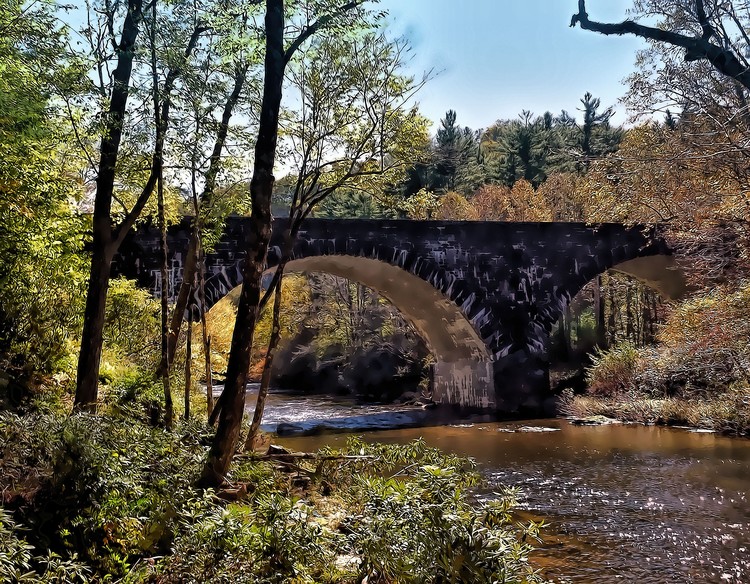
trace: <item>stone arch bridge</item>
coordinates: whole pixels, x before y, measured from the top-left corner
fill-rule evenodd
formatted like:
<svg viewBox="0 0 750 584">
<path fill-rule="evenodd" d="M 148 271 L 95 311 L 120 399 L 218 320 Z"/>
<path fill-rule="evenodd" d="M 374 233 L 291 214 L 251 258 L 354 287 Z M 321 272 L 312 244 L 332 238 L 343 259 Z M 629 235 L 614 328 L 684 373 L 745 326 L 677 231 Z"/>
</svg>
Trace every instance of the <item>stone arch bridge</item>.
<svg viewBox="0 0 750 584">
<path fill-rule="evenodd" d="M 549 333 L 571 299 L 589 281 L 611 268 L 641 279 L 668 298 L 678 298 L 684 290 L 684 281 L 658 228 L 615 224 L 468 222 L 393 220 L 340 220 L 308 219 L 300 232 L 287 272 L 328 272 L 369 286 L 391 301 L 422 336 L 436 359 L 433 374 L 433 399 L 437 402 L 517 414 L 540 413 L 549 394 Z M 229 217 L 220 241 L 206 258 L 206 310 L 241 283 L 241 269 L 248 226 L 247 218 Z M 113 272 L 136 280 L 157 294 L 161 287 L 159 265 L 159 234 L 155 228 L 142 227 L 127 238 L 113 264 Z M 170 291 L 179 286 L 191 222 L 188 218 L 168 232 Z M 267 265 L 271 270 L 278 264 L 286 221 L 276 219 Z"/>
</svg>

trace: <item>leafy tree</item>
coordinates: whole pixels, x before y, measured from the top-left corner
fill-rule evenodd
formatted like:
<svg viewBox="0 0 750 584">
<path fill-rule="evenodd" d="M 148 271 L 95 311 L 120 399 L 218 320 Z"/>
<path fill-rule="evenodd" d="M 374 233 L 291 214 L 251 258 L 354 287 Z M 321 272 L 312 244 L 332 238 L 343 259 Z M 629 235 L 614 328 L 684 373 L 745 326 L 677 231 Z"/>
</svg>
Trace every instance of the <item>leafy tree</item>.
<svg viewBox="0 0 750 584">
<path fill-rule="evenodd" d="M 505 219 L 511 221 L 552 221 L 552 212 L 547 202 L 533 186 L 530 182 L 522 179 L 516 182 L 510 192 L 507 214 Z"/>
<path fill-rule="evenodd" d="M 610 129 L 609 121 L 614 114 L 614 110 L 611 106 L 600 112 L 600 98 L 594 98 L 588 91 L 581 100 L 582 105 L 583 121 L 581 128 L 580 148 L 583 167 L 587 168 L 592 158 L 606 155 L 617 149 L 622 131 Z"/>
<path fill-rule="evenodd" d="M 75 175 L 76 165 L 69 157 L 70 126 L 55 120 L 56 110 L 49 97 L 57 86 L 76 82 L 76 70 L 57 61 L 63 51 L 67 33 L 59 24 L 52 4 L 38 3 L 28 6 L 20 2 L 9 2 L 0 8 L 0 157 L 4 161 L 0 166 L 0 359 L 9 367 L 27 376 L 33 371 L 50 373 L 72 349 L 68 340 L 71 332 L 78 324 L 78 312 L 83 273 L 79 254 L 83 248 L 85 221 L 74 214 L 73 203 L 80 197 L 81 186 Z"/>
<path fill-rule="evenodd" d="M 516 181 L 512 188 L 499 185 L 484 185 L 471 201 L 480 219 L 485 220 L 520 221 L 549 221 L 553 219 L 552 211 L 542 193 L 537 191 L 530 182 L 523 179 Z"/>
<path fill-rule="evenodd" d="M 550 208 L 554 221 L 569 221 L 576 222 L 586 220 L 588 203 L 588 193 L 582 195 L 579 183 L 581 179 L 577 173 L 571 172 L 567 173 L 553 173 L 537 189 L 539 195 Z"/>
<path fill-rule="evenodd" d="M 161 103 L 154 104 L 154 117 L 159 121 L 152 127 L 153 153 L 150 157 L 150 168 L 129 209 L 118 195 L 118 171 L 122 169 L 121 148 L 124 136 L 131 147 L 138 133 L 137 116 L 135 130 L 126 121 L 133 121 L 129 116 L 128 102 L 140 45 L 139 37 L 144 19 L 151 13 L 156 1 L 130 0 L 125 5 L 106 3 L 99 11 L 90 6 L 90 24 L 83 32 L 89 43 L 93 69 L 98 75 L 97 97 L 101 106 L 99 156 L 96 164 L 96 189 L 94 197 L 91 264 L 78 367 L 75 402 L 76 408 L 91 408 L 96 402 L 110 264 L 126 235 L 143 211 L 160 176 L 164 158 L 163 153 L 172 102 L 172 91 L 186 61 L 196 45 L 203 28 L 199 25 L 188 32 L 179 46 L 184 47 L 182 59 L 172 63 L 166 75 L 160 93 Z M 122 207 L 122 219 L 117 224 L 113 219 L 113 203 Z M 116 36 L 115 27 L 119 27 L 120 38 Z"/>
<path fill-rule="evenodd" d="M 324 200 L 320 204 L 314 213 L 316 217 L 331 218 L 394 218 L 396 213 L 392 208 L 379 200 L 372 194 L 365 192 L 341 189 L 334 192 Z"/>
<path fill-rule="evenodd" d="M 425 189 L 422 189 L 413 196 L 408 198 L 401 206 L 402 211 L 411 219 L 426 220 L 432 219 L 434 213 L 440 206 L 440 196 Z"/>
<path fill-rule="evenodd" d="M 274 181 L 273 173 L 276 155 L 283 83 L 287 65 L 308 39 L 323 29 L 334 27 L 340 30 L 359 22 L 363 15 L 362 1 L 355 0 L 341 5 L 328 2 L 315 2 L 306 6 L 310 10 L 290 11 L 291 17 L 288 22 L 283 0 L 266 0 L 265 19 L 265 57 L 263 89 L 250 192 L 252 209 L 243 273 L 243 283 L 227 368 L 226 380 L 218 415 L 218 428 L 199 483 L 206 486 L 216 486 L 223 481 L 239 439 L 245 398 L 245 389 L 250 363 L 251 349 L 262 296 L 261 282 L 271 234 L 271 203 Z M 295 3 L 288 8 L 299 8 Z"/>
<path fill-rule="evenodd" d="M 220 234 L 223 219 L 231 212 L 240 210 L 243 206 L 237 202 L 246 196 L 245 188 L 220 188 L 220 180 L 232 180 L 230 152 L 243 146 L 250 149 L 249 140 L 242 131 L 232 125 L 233 117 L 247 109 L 257 88 L 253 71 L 259 66 L 258 47 L 260 40 L 257 33 L 250 25 L 251 13 L 245 13 L 234 18 L 219 13 L 211 15 L 211 43 L 201 52 L 199 64 L 185 78 L 183 90 L 179 97 L 184 106 L 183 118 L 179 121 L 189 139 L 184 142 L 178 159 L 189 171 L 190 208 L 194 217 L 182 277 L 170 323 L 167 353 L 160 364 L 157 372 L 163 374 L 173 360 L 183 320 L 191 294 L 202 294 L 203 275 L 199 273 L 199 258 Z M 218 121 L 215 114 L 219 109 L 221 113 Z"/>
<path fill-rule="evenodd" d="M 439 220 L 476 220 L 478 217 L 478 213 L 471 203 L 463 196 L 455 192 L 449 192 L 439 201 L 439 206 L 433 215 L 433 218 Z"/>
<path fill-rule="evenodd" d="M 486 221 L 503 220 L 507 213 L 507 208 L 510 197 L 510 188 L 504 185 L 488 184 L 481 187 L 470 201 L 477 213 L 478 219 Z"/>
<path fill-rule="evenodd" d="M 453 110 L 449 110 L 440 122 L 441 126 L 438 130 L 435 137 L 433 151 L 434 182 L 430 185 L 433 190 L 460 191 L 465 194 L 470 194 L 483 179 L 482 164 L 482 158 L 479 141 L 479 132 L 475 132 L 467 127 L 460 128 L 457 124 L 457 113 Z"/>
<path fill-rule="evenodd" d="M 511 187 L 517 180 L 522 179 L 538 184 L 544 180 L 545 174 L 544 169 L 546 156 L 548 152 L 548 131 L 545 127 L 542 118 L 534 118 L 530 111 L 524 110 L 517 120 L 505 120 L 499 121 L 485 133 L 485 138 L 489 143 L 487 149 L 488 163 L 491 167 L 497 181 Z"/>
<path fill-rule="evenodd" d="M 426 134 L 424 120 L 408 102 L 425 81 L 417 82 L 401 73 L 408 46 L 403 40 L 392 41 L 376 28 L 377 22 L 370 24 L 371 31 L 364 31 L 354 39 L 334 37 L 316 39 L 300 54 L 300 62 L 290 64 L 289 73 L 293 87 L 299 90 L 301 106 L 298 115 L 288 112 L 289 122 L 284 122 L 285 134 L 292 143 L 291 156 L 297 175 L 289 211 L 289 226 L 283 251 L 271 287 L 276 295 L 273 308 L 274 322 L 256 408 L 247 441 L 250 446 L 258 431 L 270 380 L 273 356 L 280 338 L 279 315 L 281 299 L 281 285 L 285 264 L 290 260 L 294 242 L 304 219 L 325 199 L 340 189 L 377 193 L 402 174 L 404 168 L 414 162 L 414 153 Z"/>
</svg>

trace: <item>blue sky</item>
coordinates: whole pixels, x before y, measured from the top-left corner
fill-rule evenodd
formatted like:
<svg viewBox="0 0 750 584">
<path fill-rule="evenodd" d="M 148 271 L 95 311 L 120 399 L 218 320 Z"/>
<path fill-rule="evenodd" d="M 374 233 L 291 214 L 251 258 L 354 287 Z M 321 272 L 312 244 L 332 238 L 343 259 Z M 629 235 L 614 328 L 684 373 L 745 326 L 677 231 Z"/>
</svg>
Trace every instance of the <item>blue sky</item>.
<svg viewBox="0 0 750 584">
<path fill-rule="evenodd" d="M 549 110 L 556 114 L 565 109 L 576 116 L 580 99 L 587 90 L 601 99 L 603 106 L 614 105 L 625 92 L 624 78 L 634 70 L 635 52 L 644 44 L 632 37 L 607 37 L 569 26 L 571 16 L 577 9 L 577 0 L 381 0 L 380 5 L 390 12 L 392 32 L 410 38 L 415 55 L 411 68 L 416 72 L 432 69 L 439 73 L 422 91 L 418 98 L 422 112 L 436 124 L 448 109 L 457 110 L 459 124 L 482 129 L 501 118 L 514 118 L 525 108 L 539 115 Z M 587 9 L 591 20 L 614 21 L 623 19 L 632 3 L 626 0 L 588 0 Z M 626 122 L 625 107 L 617 103 L 615 123 Z"/>
</svg>

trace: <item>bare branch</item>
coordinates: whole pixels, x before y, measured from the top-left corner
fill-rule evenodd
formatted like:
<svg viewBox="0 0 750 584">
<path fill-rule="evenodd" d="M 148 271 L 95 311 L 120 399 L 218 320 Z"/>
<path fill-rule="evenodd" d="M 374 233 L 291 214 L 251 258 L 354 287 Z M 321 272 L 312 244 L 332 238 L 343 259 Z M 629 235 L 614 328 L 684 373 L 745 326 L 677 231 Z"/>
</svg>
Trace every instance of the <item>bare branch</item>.
<svg viewBox="0 0 750 584">
<path fill-rule="evenodd" d="M 625 20 L 619 23 L 603 23 L 589 20 L 585 5 L 585 0 L 578 0 L 578 13 L 573 15 L 571 19 L 571 28 L 578 24 L 583 29 L 606 35 L 624 35 L 628 34 L 685 49 L 685 61 L 707 60 L 721 73 L 737 81 L 750 91 L 750 71 L 731 50 L 712 43 L 705 37 L 707 29 L 703 28 L 703 37 L 695 37 L 640 24 L 631 20 Z M 711 34 L 714 34 L 713 28 L 710 28 Z"/>
</svg>

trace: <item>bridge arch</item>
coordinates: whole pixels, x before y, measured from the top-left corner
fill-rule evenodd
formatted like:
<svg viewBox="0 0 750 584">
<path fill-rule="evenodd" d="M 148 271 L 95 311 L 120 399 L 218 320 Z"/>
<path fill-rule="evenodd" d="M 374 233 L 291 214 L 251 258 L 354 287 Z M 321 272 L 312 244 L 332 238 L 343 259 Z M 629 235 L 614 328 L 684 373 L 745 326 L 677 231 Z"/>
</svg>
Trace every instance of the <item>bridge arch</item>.
<svg viewBox="0 0 750 584">
<path fill-rule="evenodd" d="M 586 310 L 591 310 L 597 323 L 597 328 L 584 337 L 583 342 L 579 337 L 575 347 L 566 345 L 568 341 L 563 341 L 562 327 L 554 335 L 552 354 L 565 363 L 570 357 L 568 351 L 573 350 L 573 361 L 580 358 L 586 353 L 605 342 L 604 333 L 600 328 L 603 312 L 597 317 L 597 310 L 604 310 L 603 306 L 607 301 L 601 289 L 589 288 L 589 284 L 594 284 L 599 276 L 609 273 L 615 273 L 625 275 L 637 281 L 657 294 L 665 301 L 679 300 L 687 291 L 685 277 L 674 256 L 659 253 L 652 255 L 645 255 L 626 260 L 604 269 L 583 283 L 579 280 L 571 287 L 561 299 L 562 308 L 550 331 L 563 326 L 565 315 L 579 315 Z"/>
<path fill-rule="evenodd" d="M 324 272 L 357 282 L 375 290 L 388 300 L 414 328 L 423 339 L 436 360 L 433 366 L 432 387 L 433 400 L 438 403 L 457 404 L 471 408 L 490 409 L 495 407 L 495 388 L 492 352 L 457 303 L 463 297 L 461 284 L 427 258 L 415 256 L 406 250 L 380 245 L 365 244 L 357 249 L 357 255 L 337 253 L 342 246 L 351 251 L 351 241 L 326 240 L 312 242 L 300 240 L 294 250 L 294 259 L 287 264 L 285 272 Z M 242 282 L 241 263 L 235 262 L 217 270 L 205 281 L 206 311 Z M 272 274 L 280 258 L 280 246 L 269 249 L 267 276 Z M 194 294 L 193 303 L 199 305 L 199 298 Z"/>
<path fill-rule="evenodd" d="M 678 300 L 683 297 L 687 290 L 687 286 L 684 275 L 673 256 L 660 254 L 635 258 L 613 266 L 610 270 L 633 277 L 654 290 L 667 300 Z"/>
<path fill-rule="evenodd" d="M 468 406 L 486 409 L 494 406 L 494 381 L 491 355 L 485 343 L 456 304 L 426 281 L 403 269 L 376 259 L 343 255 L 310 256 L 288 262 L 285 272 L 323 272 L 360 283 L 376 291 L 390 302 L 414 328 L 422 338 L 435 358 L 432 383 L 433 400 L 439 403 L 453 404 L 460 403 Z"/>
</svg>

